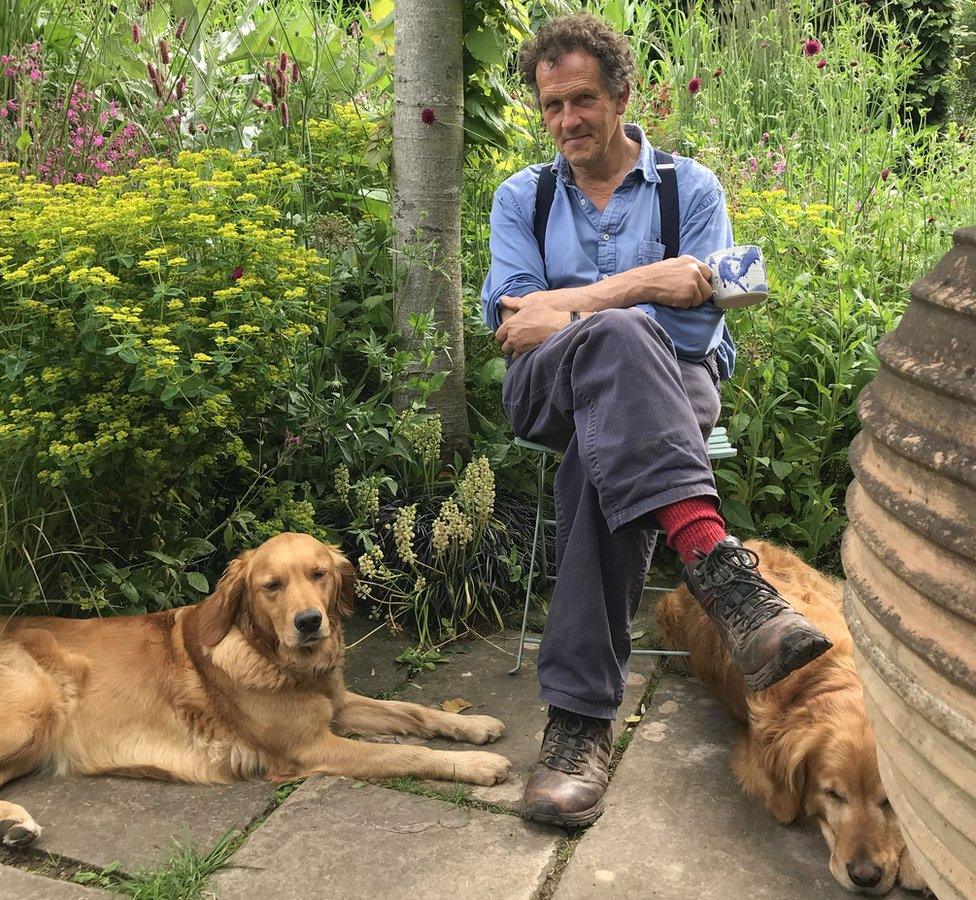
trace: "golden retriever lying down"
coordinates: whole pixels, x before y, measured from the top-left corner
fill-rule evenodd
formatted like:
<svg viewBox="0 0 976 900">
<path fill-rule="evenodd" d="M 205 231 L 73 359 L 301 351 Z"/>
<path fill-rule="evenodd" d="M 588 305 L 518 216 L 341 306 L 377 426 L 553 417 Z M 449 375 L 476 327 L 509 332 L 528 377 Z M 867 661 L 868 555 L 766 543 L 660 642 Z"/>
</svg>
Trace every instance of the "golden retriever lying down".
<svg viewBox="0 0 976 900">
<path fill-rule="evenodd" d="M 510 761 L 495 753 L 441 751 L 420 746 L 365 743 L 335 734 L 441 736 L 478 745 L 501 737 L 504 723 L 489 716 L 462 716 L 403 702 L 373 700 L 346 691 L 343 678 L 343 642 L 340 618 L 352 603 L 355 569 L 336 549 L 304 534 L 282 534 L 232 560 L 213 594 L 197 605 L 149 615 L 87 620 L 29 617 L 0 620 L 0 783 L 31 772 L 126 775 L 203 783 L 224 783 L 247 778 L 286 780 L 318 773 L 372 780 L 404 775 L 490 785 L 507 778 Z M 0 800 L 0 839 L 7 846 L 27 845 L 40 829 L 23 807 Z"/>
<path fill-rule="evenodd" d="M 733 750 L 732 769 L 746 794 L 758 799 L 775 818 L 785 825 L 800 815 L 817 820 L 830 850 L 830 871 L 843 888 L 879 895 L 890 891 L 897 881 L 905 888 L 923 890 L 925 886 L 910 857 L 880 779 L 874 736 L 865 711 L 862 686 L 854 666 L 851 637 L 841 610 L 841 585 L 817 572 L 791 552 L 760 541 L 744 545 L 759 555 L 761 572 L 795 608 L 823 630 L 833 643 L 833 649 L 763 692 L 749 694 L 706 615 L 684 586 L 663 597 L 655 614 L 667 646 L 689 650 L 691 669 L 737 718 L 748 723 L 748 733 Z"/>
</svg>

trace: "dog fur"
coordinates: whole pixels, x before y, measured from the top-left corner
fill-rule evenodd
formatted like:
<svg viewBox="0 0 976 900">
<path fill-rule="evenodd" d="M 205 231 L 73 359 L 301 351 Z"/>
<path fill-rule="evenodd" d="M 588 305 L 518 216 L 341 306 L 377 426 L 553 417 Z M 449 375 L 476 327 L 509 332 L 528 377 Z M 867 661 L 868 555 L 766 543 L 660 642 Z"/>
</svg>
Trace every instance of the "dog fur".
<svg viewBox="0 0 976 900">
<path fill-rule="evenodd" d="M 31 772 L 148 777 L 199 783 L 223 783 L 252 778 L 282 781 L 319 773 L 372 780 L 406 775 L 490 785 L 506 779 L 511 763 L 499 754 L 478 751 L 452 752 L 411 745 L 367 743 L 339 735 L 410 735 L 426 738 L 440 736 L 477 745 L 495 741 L 504 733 L 503 722 L 489 716 L 453 714 L 411 703 L 377 700 L 353 694 L 344 685 L 341 617 L 350 610 L 355 580 L 354 567 L 333 547 L 304 534 L 282 534 L 232 560 L 213 593 L 200 604 L 148 615 L 82 620 L 42 617 L 0 619 L 0 784 Z M 0 840 L 11 847 L 33 842 L 41 830 L 24 808 L 0 799 Z M 304 613 L 305 632 L 299 629 L 295 616 Z M 310 635 L 306 627 L 317 620 L 321 625 Z"/>
<path fill-rule="evenodd" d="M 842 613 L 841 585 L 813 569 L 793 553 L 765 542 L 749 542 L 745 546 L 759 555 L 761 573 L 798 610 L 819 627 L 834 644 L 830 651 L 766 690 L 750 694 L 705 613 L 684 586 L 662 597 L 655 615 L 666 646 L 690 651 L 690 668 L 738 719 L 748 724 L 748 733 L 733 750 L 732 769 L 746 795 L 758 799 L 779 822 L 786 824 L 801 816 L 817 821 L 830 850 L 830 872 L 847 890 L 860 891 L 851 876 L 866 880 L 880 868 L 880 881 L 865 892 L 877 895 L 888 893 L 897 882 L 907 889 L 922 890 L 926 887 L 910 856 L 879 776 L 874 735 L 866 714 L 862 684 L 854 666 L 852 640 Z"/>
</svg>

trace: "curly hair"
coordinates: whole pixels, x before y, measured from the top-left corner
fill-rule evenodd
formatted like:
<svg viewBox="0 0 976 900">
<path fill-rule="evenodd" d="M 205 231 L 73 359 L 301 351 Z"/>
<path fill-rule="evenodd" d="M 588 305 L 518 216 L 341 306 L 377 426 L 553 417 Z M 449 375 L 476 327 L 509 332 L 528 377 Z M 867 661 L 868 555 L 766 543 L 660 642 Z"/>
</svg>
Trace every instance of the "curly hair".
<svg viewBox="0 0 976 900">
<path fill-rule="evenodd" d="M 538 102 L 539 98 L 536 69 L 541 60 L 553 65 L 565 54 L 577 50 L 588 53 L 598 61 L 605 87 L 612 96 L 619 96 L 635 71 L 633 54 L 626 37 L 615 30 L 599 17 L 586 13 L 580 13 L 551 20 L 540 28 L 534 37 L 525 43 L 520 50 L 518 68 L 523 82 L 532 89 Z"/>
</svg>

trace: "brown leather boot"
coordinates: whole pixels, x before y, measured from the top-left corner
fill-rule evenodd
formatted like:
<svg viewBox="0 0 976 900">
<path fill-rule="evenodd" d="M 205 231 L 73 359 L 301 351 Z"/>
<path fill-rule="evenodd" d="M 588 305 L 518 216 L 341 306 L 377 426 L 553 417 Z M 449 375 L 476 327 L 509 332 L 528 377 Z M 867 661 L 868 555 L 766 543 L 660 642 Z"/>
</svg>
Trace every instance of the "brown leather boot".
<svg viewBox="0 0 976 900">
<path fill-rule="evenodd" d="M 612 750 L 612 729 L 608 722 L 550 707 L 550 715 L 538 760 L 525 786 L 521 807 L 521 816 L 535 821 L 566 827 L 584 827 L 593 823 L 603 812 L 605 794 L 609 777 L 609 763 Z"/>
<path fill-rule="evenodd" d="M 759 691 L 769 687 L 830 649 L 832 642 L 806 618 L 794 610 L 758 572 L 759 557 L 754 551 L 744 548 L 735 537 L 726 537 L 696 563 L 686 567 L 684 577 L 689 588 L 708 615 L 750 690 Z"/>
</svg>

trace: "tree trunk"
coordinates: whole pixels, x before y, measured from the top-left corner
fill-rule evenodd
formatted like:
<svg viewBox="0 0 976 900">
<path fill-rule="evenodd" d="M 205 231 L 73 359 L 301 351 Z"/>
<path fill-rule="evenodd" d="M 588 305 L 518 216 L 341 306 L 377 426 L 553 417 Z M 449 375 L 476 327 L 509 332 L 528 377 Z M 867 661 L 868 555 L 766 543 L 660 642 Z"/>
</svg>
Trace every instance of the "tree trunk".
<svg viewBox="0 0 976 900">
<path fill-rule="evenodd" d="M 437 360 L 438 369 L 450 372 L 442 388 L 431 400 L 431 410 L 441 413 L 444 450 L 452 451 L 468 446 L 468 421 L 464 382 L 464 354 L 460 259 L 460 212 L 463 135 L 463 57 L 461 0 L 397 0 L 395 8 L 393 151 L 393 212 L 397 257 L 401 272 L 396 295 L 396 324 L 409 347 L 411 343 L 409 320 L 412 314 L 433 312 L 437 328 L 449 334 L 448 348 Z"/>
</svg>

